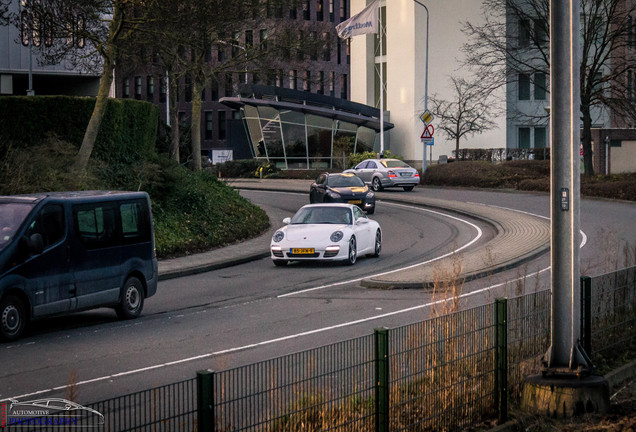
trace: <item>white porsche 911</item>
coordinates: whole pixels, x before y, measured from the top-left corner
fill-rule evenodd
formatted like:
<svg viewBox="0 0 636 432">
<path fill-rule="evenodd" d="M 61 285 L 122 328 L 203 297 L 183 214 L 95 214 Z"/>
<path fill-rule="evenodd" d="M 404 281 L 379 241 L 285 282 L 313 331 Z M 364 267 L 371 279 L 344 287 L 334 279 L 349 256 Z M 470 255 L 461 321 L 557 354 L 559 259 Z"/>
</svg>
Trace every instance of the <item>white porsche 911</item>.
<svg viewBox="0 0 636 432">
<path fill-rule="evenodd" d="M 270 247 L 271 257 L 275 265 L 284 266 L 290 261 L 320 260 L 333 261 L 342 261 L 350 266 L 356 262 L 358 255 L 366 254 L 377 257 L 381 250 L 382 234 L 379 224 L 375 221 L 368 218 L 364 211 L 355 205 L 350 204 L 322 203 L 302 206 L 293 217 L 283 219 L 285 226 L 276 231 L 272 238 Z"/>
</svg>

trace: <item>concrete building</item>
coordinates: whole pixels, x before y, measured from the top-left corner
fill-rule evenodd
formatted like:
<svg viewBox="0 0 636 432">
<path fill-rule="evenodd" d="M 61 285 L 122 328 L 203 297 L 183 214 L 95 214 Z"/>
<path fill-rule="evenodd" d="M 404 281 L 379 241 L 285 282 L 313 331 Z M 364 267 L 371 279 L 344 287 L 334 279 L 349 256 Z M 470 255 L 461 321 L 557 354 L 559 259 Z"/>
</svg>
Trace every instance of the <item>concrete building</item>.
<svg viewBox="0 0 636 432">
<path fill-rule="evenodd" d="M 465 40 L 461 31 L 463 22 L 481 17 L 481 1 L 469 0 L 419 0 L 428 8 L 428 30 L 426 9 L 412 0 L 382 0 L 381 8 L 386 28 L 386 41 L 381 55 L 377 51 L 375 35 L 355 36 L 351 42 L 351 76 L 356 78 L 351 83 L 351 100 L 361 103 L 379 107 L 379 76 L 377 64 L 384 64 L 385 98 L 385 109 L 395 127 L 386 134 L 387 149 L 420 167 L 424 149 L 420 139 L 424 126 L 419 117 L 425 107 L 425 97 L 435 94 L 441 98 L 452 98 L 449 77 L 450 75 L 467 76 L 468 72 L 461 70 L 462 45 Z M 498 128 L 461 141 L 461 148 L 495 148 L 506 147 L 505 119 L 498 119 Z M 451 156 L 456 144 L 439 132 L 434 132 L 434 146 L 428 148 L 427 160 L 437 161 L 440 155 Z M 371 1 L 363 0 L 351 0 L 351 15 L 363 9 Z M 428 89 L 426 89 L 426 52 L 427 32 L 428 36 Z M 500 97 L 505 98 L 503 90 Z"/>
<path fill-rule="evenodd" d="M 47 47 L 47 41 L 35 32 L 22 32 L 14 25 L 0 26 L 0 95 L 25 95 L 29 93 L 37 95 L 63 95 L 96 96 L 98 89 L 101 71 L 91 71 L 74 68 L 67 62 L 54 65 L 44 65 L 39 52 Z M 9 13 L 19 14 L 20 8 L 20 0 L 9 1 Z"/>
</svg>

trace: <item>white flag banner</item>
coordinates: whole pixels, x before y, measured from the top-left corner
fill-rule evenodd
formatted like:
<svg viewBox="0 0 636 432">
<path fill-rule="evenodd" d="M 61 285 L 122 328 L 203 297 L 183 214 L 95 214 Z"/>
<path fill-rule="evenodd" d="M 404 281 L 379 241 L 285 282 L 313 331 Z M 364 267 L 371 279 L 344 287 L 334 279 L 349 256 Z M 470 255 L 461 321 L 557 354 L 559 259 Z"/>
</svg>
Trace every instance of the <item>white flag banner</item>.
<svg viewBox="0 0 636 432">
<path fill-rule="evenodd" d="M 378 11 L 380 0 L 375 0 L 359 13 L 353 16 L 336 26 L 337 33 L 340 38 L 347 39 L 354 36 L 371 33 L 378 33 Z"/>
</svg>

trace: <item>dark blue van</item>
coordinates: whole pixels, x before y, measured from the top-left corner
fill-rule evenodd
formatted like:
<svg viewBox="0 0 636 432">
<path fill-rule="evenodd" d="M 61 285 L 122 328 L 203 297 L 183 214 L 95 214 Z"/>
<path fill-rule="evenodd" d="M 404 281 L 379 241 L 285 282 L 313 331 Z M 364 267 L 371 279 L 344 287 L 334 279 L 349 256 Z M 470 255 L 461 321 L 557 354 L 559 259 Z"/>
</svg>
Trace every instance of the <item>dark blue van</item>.
<svg viewBox="0 0 636 432">
<path fill-rule="evenodd" d="M 9 196 L 0 196 L 0 339 L 17 340 L 23 332 L 29 320 L 101 307 L 114 307 L 119 317 L 123 319 L 135 318 L 141 314 L 145 298 L 156 294 L 158 267 L 156 258 L 151 208 L 149 196 L 144 192 L 81 191 Z"/>
</svg>

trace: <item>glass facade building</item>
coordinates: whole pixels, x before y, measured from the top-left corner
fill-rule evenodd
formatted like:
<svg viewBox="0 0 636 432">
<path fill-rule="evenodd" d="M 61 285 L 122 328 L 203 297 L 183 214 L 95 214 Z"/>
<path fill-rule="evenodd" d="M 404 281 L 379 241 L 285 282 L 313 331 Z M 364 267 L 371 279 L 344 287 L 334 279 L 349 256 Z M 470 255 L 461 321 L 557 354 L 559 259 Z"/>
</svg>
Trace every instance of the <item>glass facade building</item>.
<svg viewBox="0 0 636 432">
<path fill-rule="evenodd" d="M 247 86 L 241 94 L 249 96 L 221 98 L 220 102 L 240 111 L 241 118 L 245 127 L 251 153 L 254 158 L 268 160 L 281 169 L 344 169 L 345 155 L 371 151 L 379 151 L 379 137 L 380 125 L 378 109 L 344 100 L 305 92 L 266 86 Z M 393 125 L 385 121 L 384 130 L 392 129 Z"/>
</svg>

